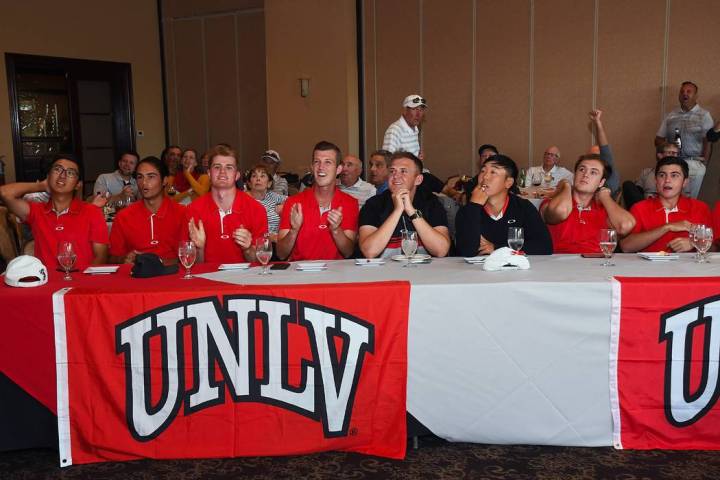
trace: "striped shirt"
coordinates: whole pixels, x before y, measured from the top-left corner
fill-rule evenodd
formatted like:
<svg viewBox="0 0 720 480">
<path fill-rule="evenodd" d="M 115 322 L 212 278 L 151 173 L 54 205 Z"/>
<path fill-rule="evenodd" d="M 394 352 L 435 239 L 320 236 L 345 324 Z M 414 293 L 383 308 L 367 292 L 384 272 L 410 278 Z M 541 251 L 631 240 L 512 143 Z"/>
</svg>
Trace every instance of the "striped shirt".
<svg viewBox="0 0 720 480">
<path fill-rule="evenodd" d="M 692 157 L 701 157 L 703 153 L 704 143 L 706 132 L 713 127 L 713 120 L 709 112 L 696 104 L 692 109 L 687 112 L 678 107 L 666 115 L 656 134 L 657 137 L 662 137 L 672 144 L 675 140 L 674 130 L 678 128 L 681 138 L 682 149 L 679 156 L 684 159 Z"/>
<path fill-rule="evenodd" d="M 278 231 L 280 216 L 276 209 L 277 205 L 284 204 L 288 197 L 284 195 L 281 195 L 273 191 L 268 191 L 263 199 L 257 200 L 262 204 L 265 209 L 267 214 L 268 228 L 268 233 L 277 233 Z"/>
<path fill-rule="evenodd" d="M 420 151 L 419 135 L 419 131 L 417 127 L 410 127 L 402 115 L 398 120 L 389 125 L 385 133 L 382 149 L 389 151 L 393 153 L 399 151 L 406 151 L 418 156 Z"/>
</svg>

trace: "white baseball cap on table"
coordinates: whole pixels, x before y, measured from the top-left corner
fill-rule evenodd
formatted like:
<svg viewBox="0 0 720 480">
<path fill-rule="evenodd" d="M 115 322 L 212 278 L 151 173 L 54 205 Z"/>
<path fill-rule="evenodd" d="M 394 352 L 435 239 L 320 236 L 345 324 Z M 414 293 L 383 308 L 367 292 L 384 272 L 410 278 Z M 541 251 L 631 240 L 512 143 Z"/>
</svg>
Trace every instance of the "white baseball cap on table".
<svg viewBox="0 0 720 480">
<path fill-rule="evenodd" d="M 503 247 L 493 251 L 484 262 L 483 269 L 487 271 L 493 271 L 513 269 L 518 269 L 525 270 L 531 268 L 527 257 L 521 253 L 516 252 L 508 247 Z"/>
<path fill-rule="evenodd" d="M 7 285 L 14 287 L 34 287 L 44 285 L 48 280 L 48 272 L 46 267 L 37 257 L 26 255 L 22 255 L 13 259 L 8 263 L 4 278 Z"/>
</svg>

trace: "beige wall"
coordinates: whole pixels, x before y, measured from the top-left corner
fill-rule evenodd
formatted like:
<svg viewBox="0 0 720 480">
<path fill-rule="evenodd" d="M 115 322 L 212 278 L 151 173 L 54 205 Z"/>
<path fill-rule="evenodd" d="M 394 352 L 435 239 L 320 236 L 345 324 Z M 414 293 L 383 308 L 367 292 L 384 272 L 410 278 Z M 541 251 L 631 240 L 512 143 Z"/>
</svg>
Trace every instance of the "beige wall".
<svg viewBox="0 0 720 480">
<path fill-rule="evenodd" d="M 363 1 L 365 29 L 366 152 L 380 146 L 385 128 L 398 117 L 403 96 L 418 91 L 426 96 L 430 106 L 422 134 L 427 166 L 440 177 L 474 171 L 477 145 L 492 142 L 517 161 L 521 167 L 539 163 L 543 149 L 549 144 L 559 144 L 565 165 L 571 168 L 578 155 L 585 152 L 593 142 L 586 113 L 594 107 L 604 110 L 605 124 L 622 178 L 635 178 L 640 169 L 653 161 L 653 137 L 664 114 L 676 106 L 680 81 L 691 79 L 700 85 L 700 104 L 720 118 L 720 63 L 714 47 L 720 39 L 716 21 L 720 16 L 720 3 L 715 0 L 486 0 L 399 0 L 393 1 L 367 0 Z"/>
<path fill-rule="evenodd" d="M 279 152 L 284 160 L 283 169 L 300 172 L 309 167 L 313 145 L 320 140 L 327 140 L 337 144 L 344 153 L 358 153 L 358 126 L 357 73 L 355 26 L 355 2 L 351 0 L 265 0 L 265 11 L 267 66 L 267 106 L 269 146 Z M 305 98 L 300 96 L 299 78 L 310 78 L 310 94 Z"/>
<path fill-rule="evenodd" d="M 0 46 L 3 54 L 0 58 L 0 122 L 0 155 L 5 155 L 8 168 L 7 180 L 11 182 L 15 178 L 7 82 L 4 53 L 29 54 L 121 62 L 131 63 L 136 129 L 144 131 L 145 136 L 136 138 L 138 151 L 142 155 L 159 154 L 164 145 L 164 134 L 162 95 L 162 86 L 156 5 L 154 1 L 140 0 L 129 0 L 121 2 L 90 0 L 70 0 L 66 2 L 33 0 L 25 2 L 3 2 L 0 17 Z"/>
<path fill-rule="evenodd" d="M 254 164 L 267 147 L 267 126 L 265 52 L 265 26 L 262 0 L 163 0 L 163 20 L 170 142 L 185 148 L 194 148 L 201 152 L 218 143 L 228 143 L 238 150 L 241 165 L 246 168 Z"/>
</svg>

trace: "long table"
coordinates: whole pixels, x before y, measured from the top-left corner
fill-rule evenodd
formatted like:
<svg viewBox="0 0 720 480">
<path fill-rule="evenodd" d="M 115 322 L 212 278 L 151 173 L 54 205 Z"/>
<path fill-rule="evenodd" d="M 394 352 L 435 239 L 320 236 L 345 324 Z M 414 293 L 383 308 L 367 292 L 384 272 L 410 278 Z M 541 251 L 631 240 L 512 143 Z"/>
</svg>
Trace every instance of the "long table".
<svg viewBox="0 0 720 480">
<path fill-rule="evenodd" d="M 188 292 L 192 292 L 192 282 L 224 282 L 236 284 L 275 284 L 369 282 L 397 279 L 412 282 L 408 339 L 408 411 L 435 434 L 452 441 L 595 446 L 612 445 L 612 429 L 608 388 L 609 324 L 611 305 L 611 276 L 669 277 L 719 276 L 720 260 L 697 265 L 688 254 L 673 262 L 653 263 L 631 255 L 615 255 L 615 267 L 602 267 L 600 259 L 583 259 L 576 255 L 531 256 L 531 270 L 484 272 L 481 266 L 465 264 L 461 258 L 434 259 L 431 264 L 406 268 L 393 261 L 379 267 L 357 267 L 352 260 L 332 262 L 324 272 L 274 271 L 272 276 L 257 276 L 258 268 L 242 271 L 213 271 L 213 266 L 200 266 L 203 278 L 188 282 Z M 5 335 L 0 336 L 0 371 L 52 410 L 54 370 L 51 311 L 44 317 L 18 322 L 18 312 L 9 308 L 0 320 Z M 43 288 L 23 290 L 0 286 L 0 305 L 22 305 L 65 285 L 56 275 Z M 96 285 L 111 288 L 127 270 L 122 270 L 118 275 L 93 278 Z M 147 281 L 123 278 L 124 288 L 149 288 Z M 31 372 L 47 381 L 28 385 L 22 376 Z M 161 277 L 160 282 L 177 280 L 173 277 Z"/>
</svg>

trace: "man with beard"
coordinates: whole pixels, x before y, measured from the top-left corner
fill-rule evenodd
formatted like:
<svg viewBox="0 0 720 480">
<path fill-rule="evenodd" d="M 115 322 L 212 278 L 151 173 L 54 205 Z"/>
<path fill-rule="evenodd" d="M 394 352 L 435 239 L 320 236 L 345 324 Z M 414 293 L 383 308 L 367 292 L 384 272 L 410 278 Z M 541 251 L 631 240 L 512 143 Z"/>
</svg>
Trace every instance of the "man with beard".
<svg viewBox="0 0 720 480">
<path fill-rule="evenodd" d="M 138 196 L 138 189 L 134 174 L 139 158 L 137 152 L 124 152 L 120 157 L 117 163 L 117 169 L 113 172 L 99 175 L 93 187 L 93 194 L 107 198 L 107 202 L 115 202 L 119 200 L 124 200 L 128 198 L 135 200 Z"/>
</svg>

